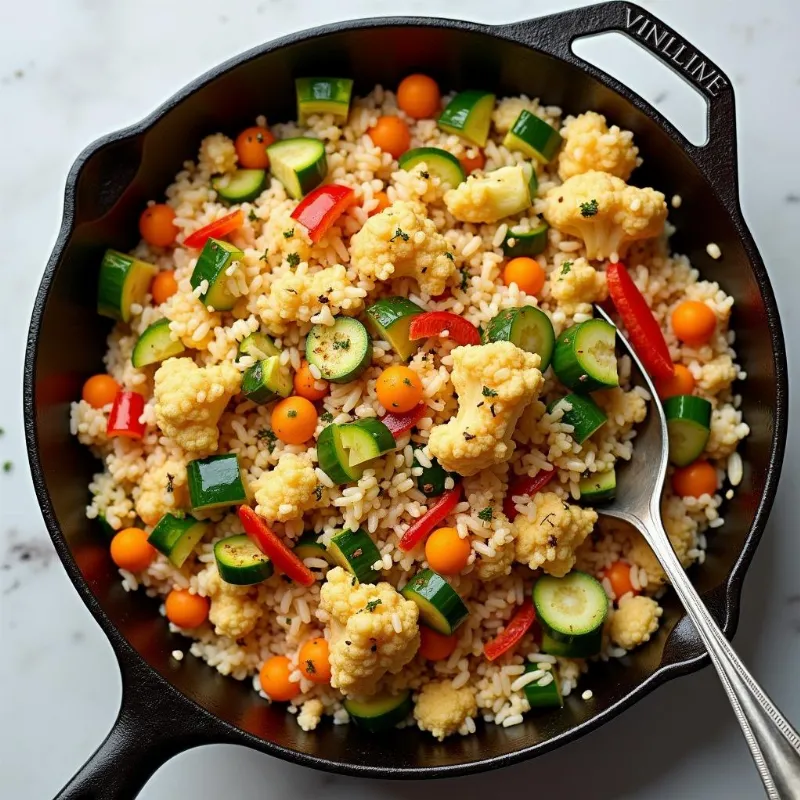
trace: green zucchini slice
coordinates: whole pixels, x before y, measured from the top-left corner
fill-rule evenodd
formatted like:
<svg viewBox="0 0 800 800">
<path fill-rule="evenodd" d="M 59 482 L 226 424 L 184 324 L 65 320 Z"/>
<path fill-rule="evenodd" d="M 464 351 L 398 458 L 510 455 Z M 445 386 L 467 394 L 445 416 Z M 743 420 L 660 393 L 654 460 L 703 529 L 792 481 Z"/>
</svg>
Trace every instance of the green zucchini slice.
<svg viewBox="0 0 800 800">
<path fill-rule="evenodd" d="M 524 692 L 530 708 L 563 708 L 563 701 L 557 668 L 554 666 L 547 672 L 545 676 L 525 685 Z M 541 669 L 538 663 L 526 663 L 524 675 Z M 551 676 L 552 680 L 547 680 L 547 675 Z"/>
<path fill-rule="evenodd" d="M 185 351 L 185 347 L 180 340 L 172 340 L 170 332 L 170 319 L 164 318 L 150 325 L 140 336 L 132 352 L 132 365 L 137 368 L 141 368 L 181 354 Z"/>
<path fill-rule="evenodd" d="M 238 346 L 236 361 L 238 361 L 244 356 L 249 356 L 256 360 L 264 360 L 272 356 L 276 356 L 280 355 L 280 351 L 275 345 L 271 338 L 260 332 L 254 332 L 243 339 Z"/>
<path fill-rule="evenodd" d="M 213 509 L 242 504 L 248 500 L 242 477 L 237 454 L 227 453 L 190 461 L 187 466 L 187 473 L 192 509 L 196 511 L 208 511 Z"/>
<path fill-rule="evenodd" d="M 296 137 L 275 142 L 267 147 L 272 173 L 283 185 L 290 197 L 299 199 L 321 184 L 327 175 L 328 167 L 324 143 L 320 140 L 307 137 Z"/>
<path fill-rule="evenodd" d="M 548 405 L 548 413 L 556 410 L 562 405 L 569 404 L 572 408 L 564 411 L 561 421 L 565 424 L 573 426 L 572 438 L 580 445 L 607 423 L 607 416 L 591 397 L 577 394 L 570 394 Z"/>
<path fill-rule="evenodd" d="M 467 178 L 459 159 L 447 151 L 436 147 L 419 147 L 409 150 L 399 157 L 398 163 L 400 168 L 409 171 L 419 164 L 424 163 L 429 173 L 440 178 L 442 185 L 451 188 L 455 188 Z"/>
<path fill-rule="evenodd" d="M 572 326 L 561 333 L 557 340 L 552 365 L 557 376 L 562 383 L 574 391 L 582 393 L 586 393 L 599 389 L 619 386 L 615 351 L 616 331 L 614 326 L 601 319 L 592 319 Z"/>
<path fill-rule="evenodd" d="M 268 579 L 273 573 L 274 569 L 271 561 L 246 534 L 240 534 L 223 538 L 214 544 L 214 554 L 220 577 L 226 583 L 237 585 L 253 585 Z"/>
<path fill-rule="evenodd" d="M 480 147 L 484 147 L 487 143 L 491 121 L 491 116 L 495 103 L 495 94 L 479 90 L 468 90 L 459 93 L 450 101 L 438 119 L 438 126 L 446 132 L 455 134 Z"/>
<path fill-rule="evenodd" d="M 155 266 L 109 248 L 104 254 L 99 273 L 97 300 L 97 310 L 100 315 L 125 322 L 129 322 L 132 316 L 131 307 L 134 304 L 142 305 L 151 283 L 158 271 Z"/>
<path fill-rule="evenodd" d="M 364 325 L 356 319 L 345 316 L 337 316 L 333 326 L 313 325 L 306 339 L 306 360 L 320 370 L 321 376 L 325 380 L 337 383 L 347 383 L 359 377 L 370 364 L 372 357 L 372 341 Z"/>
<path fill-rule="evenodd" d="M 430 569 L 424 569 L 408 582 L 401 592 L 404 597 L 416 603 L 419 609 L 420 620 L 439 633 L 446 635 L 452 634 L 468 615 L 468 609 L 458 594 L 442 576 Z"/>
<path fill-rule="evenodd" d="M 200 294 L 200 298 L 205 305 L 213 307 L 217 311 L 232 310 L 237 298 L 230 294 L 226 287 L 228 276 L 225 271 L 235 262 L 243 258 L 244 253 L 235 246 L 226 241 L 209 238 L 205 244 L 194 268 L 190 281 L 192 288 L 197 289 L 204 281 L 208 283 L 206 290 Z"/>
<path fill-rule="evenodd" d="M 340 484 L 357 481 L 360 477 L 367 462 L 396 448 L 396 441 L 387 427 L 374 417 L 343 424 L 330 424 L 323 429 L 317 441 L 317 452 L 320 468 L 335 482 Z"/>
<path fill-rule="evenodd" d="M 504 139 L 503 144 L 510 150 L 516 150 L 522 152 L 527 158 L 534 158 L 543 164 L 548 164 L 559 149 L 562 139 L 560 133 L 546 122 L 531 112 L 525 110 L 521 111 L 514 124 Z"/>
<path fill-rule="evenodd" d="M 374 584 L 379 576 L 379 572 L 372 566 L 381 560 L 380 552 L 368 533 L 361 528 L 356 531 L 345 530 L 334 535 L 331 539 L 327 549 L 330 557 L 337 564 L 353 575 L 358 582 Z"/>
<path fill-rule="evenodd" d="M 279 356 L 271 356 L 263 360 L 258 361 L 247 369 L 242 376 L 241 391 L 246 398 L 258 404 L 266 404 L 280 397 L 287 397 L 292 393 L 293 385 L 291 374 L 289 368 L 282 365 Z"/>
<path fill-rule="evenodd" d="M 532 229 L 525 231 L 519 231 L 509 227 L 502 244 L 503 254 L 510 258 L 525 256 L 533 256 L 543 253 L 547 246 L 549 225 L 544 222 Z"/>
<path fill-rule="evenodd" d="M 181 516 L 168 513 L 162 517 L 148 537 L 148 542 L 168 558 L 175 567 L 180 568 L 202 538 L 208 527 L 207 522 L 199 521 L 191 516 Z"/>
<path fill-rule="evenodd" d="M 337 122 L 346 123 L 349 113 L 353 83 L 353 79 L 343 78 L 336 78 L 304 77 L 295 80 L 298 119 L 301 124 L 305 124 L 310 116 L 316 114 L 331 114 Z"/>
<path fill-rule="evenodd" d="M 380 733 L 392 729 L 406 718 L 412 709 L 411 690 L 405 690 L 396 695 L 382 694 L 359 700 L 352 698 L 345 698 L 343 705 L 356 726 L 370 733 Z"/>
<path fill-rule="evenodd" d="M 603 472 L 596 472 L 582 478 L 579 483 L 580 501 L 587 503 L 594 503 L 607 501 L 613 499 L 616 494 L 616 473 L 614 467 Z"/>
<path fill-rule="evenodd" d="M 547 314 L 534 306 L 526 306 L 519 308 L 512 308 L 501 311 L 488 323 L 483 336 L 484 342 L 509 341 L 525 351 L 538 354 L 541 358 L 540 371 L 545 372 L 551 363 L 555 342 L 555 336 L 552 324 Z"/>
<path fill-rule="evenodd" d="M 419 349 L 419 342 L 409 340 L 409 328 L 413 319 L 420 314 L 424 313 L 424 309 L 406 297 L 393 296 L 380 299 L 366 309 L 367 326 L 376 338 L 388 342 L 402 359 L 407 360 Z"/>
<path fill-rule="evenodd" d="M 681 467 L 689 465 L 701 455 L 709 438 L 712 408 L 709 400 L 691 395 L 680 395 L 668 398 L 664 404 L 664 410 L 667 421 L 670 461 L 676 466 Z"/>
<path fill-rule="evenodd" d="M 256 199 L 262 192 L 266 185 L 266 169 L 237 169 L 233 173 L 217 176 L 211 179 L 211 185 L 221 199 L 230 204 L 247 202 Z"/>
<path fill-rule="evenodd" d="M 335 561 L 323 544 L 318 541 L 318 535 L 313 532 L 305 532 L 297 541 L 293 548 L 293 552 L 302 560 L 309 558 L 317 558 L 325 560 L 330 565 L 335 565 Z"/>
</svg>

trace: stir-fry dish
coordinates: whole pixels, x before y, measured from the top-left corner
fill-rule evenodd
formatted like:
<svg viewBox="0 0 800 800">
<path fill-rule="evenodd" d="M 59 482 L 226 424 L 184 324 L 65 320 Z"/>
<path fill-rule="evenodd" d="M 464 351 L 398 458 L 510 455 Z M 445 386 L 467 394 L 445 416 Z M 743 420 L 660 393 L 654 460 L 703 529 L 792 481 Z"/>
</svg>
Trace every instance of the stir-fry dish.
<svg viewBox="0 0 800 800">
<path fill-rule="evenodd" d="M 618 467 L 631 457 L 650 397 L 631 377 L 631 359 L 615 351 L 615 328 L 593 314 L 594 305 L 607 302 L 657 386 L 668 417 L 671 466 L 662 506 L 664 525 L 683 565 L 704 561 L 707 530 L 722 525 L 719 506 L 743 477 L 737 445 L 748 434 L 733 383 L 746 377 L 737 364 L 729 322 L 733 300 L 669 247 L 668 209 L 682 200 L 634 183 L 641 157 L 633 136 L 593 110 L 572 117 L 526 96 L 501 98 L 481 89 L 443 95 L 431 77 L 410 74 L 393 92 L 379 86 L 360 99 L 347 78 L 298 78 L 296 121 L 269 125 L 263 116 L 236 136 L 209 134 L 159 200 L 146 205 L 138 224 L 142 239 L 130 253 L 108 248 L 98 269 L 97 312 L 116 321 L 108 339 L 104 374 L 89 377 L 72 409 L 71 430 L 104 464 L 91 483 L 87 515 L 105 531 L 124 586 L 159 599 L 171 630 L 186 637 L 188 652 L 292 712 L 305 731 L 326 718 L 376 731 L 414 725 L 438 738 L 474 733 L 479 719 L 508 727 L 561 706 L 571 692 L 591 701 L 591 663 L 621 657 L 658 634 L 666 576 L 639 533 L 598 520 L 597 507 L 614 496 Z"/>
</svg>

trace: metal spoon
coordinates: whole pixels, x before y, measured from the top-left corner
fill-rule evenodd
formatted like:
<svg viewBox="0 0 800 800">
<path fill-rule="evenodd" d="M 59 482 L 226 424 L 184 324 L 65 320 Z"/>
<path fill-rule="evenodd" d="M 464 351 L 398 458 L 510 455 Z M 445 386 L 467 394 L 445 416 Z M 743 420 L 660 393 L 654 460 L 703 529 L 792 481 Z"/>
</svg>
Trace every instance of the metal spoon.
<svg viewBox="0 0 800 800">
<path fill-rule="evenodd" d="M 638 431 L 632 458 L 627 467 L 628 479 L 618 482 L 616 500 L 595 509 L 600 513 L 627 522 L 642 534 L 654 552 L 705 644 L 741 727 L 769 799 L 800 798 L 800 737 L 744 666 L 709 613 L 687 576 L 673 549 L 661 519 L 660 504 L 668 462 L 668 435 L 664 411 L 651 380 L 628 341 L 618 330 L 617 335 L 639 371 L 652 398 L 651 412 Z M 615 324 L 601 308 L 596 307 L 597 313 L 610 323 Z"/>
</svg>

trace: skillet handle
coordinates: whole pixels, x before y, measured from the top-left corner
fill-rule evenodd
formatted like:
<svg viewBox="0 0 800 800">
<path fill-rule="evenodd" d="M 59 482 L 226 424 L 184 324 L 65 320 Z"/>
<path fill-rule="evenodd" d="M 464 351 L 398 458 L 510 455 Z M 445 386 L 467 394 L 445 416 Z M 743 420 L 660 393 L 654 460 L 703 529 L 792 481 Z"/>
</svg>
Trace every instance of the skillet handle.
<svg viewBox="0 0 800 800">
<path fill-rule="evenodd" d="M 608 32 L 620 32 L 647 50 L 675 72 L 703 96 L 707 104 L 708 141 L 702 146 L 693 145 L 663 117 L 648 107 L 647 112 L 680 139 L 683 145 L 707 177 L 712 177 L 718 186 L 732 189 L 732 199 L 738 197 L 738 180 L 736 164 L 736 137 L 734 93 L 730 80 L 719 67 L 677 32 L 648 11 L 633 3 L 614 1 L 566 11 L 542 18 L 501 26 L 499 30 L 514 40 L 556 56 L 595 76 L 602 76 L 613 83 L 614 79 L 575 55 L 571 46 L 576 39 Z"/>
</svg>

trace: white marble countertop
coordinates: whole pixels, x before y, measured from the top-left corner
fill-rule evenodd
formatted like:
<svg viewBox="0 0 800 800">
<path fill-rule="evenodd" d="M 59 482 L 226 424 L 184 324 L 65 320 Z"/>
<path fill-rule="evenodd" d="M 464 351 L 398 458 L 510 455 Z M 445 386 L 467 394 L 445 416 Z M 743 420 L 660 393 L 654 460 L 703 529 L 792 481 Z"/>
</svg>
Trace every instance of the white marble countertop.
<svg viewBox="0 0 800 800">
<path fill-rule="evenodd" d="M 4 798 L 51 798 L 103 738 L 115 717 L 120 697 L 120 683 L 111 650 L 60 567 L 43 526 L 29 480 L 21 424 L 20 382 L 25 336 L 34 293 L 59 226 L 64 178 L 76 153 L 97 136 L 137 120 L 197 74 L 244 49 L 298 28 L 352 17 L 395 14 L 454 15 L 487 22 L 508 22 L 578 4 L 561 0 L 481 2 L 464 0 L 455 7 L 445 0 L 344 0 L 335 4 L 312 0 L 115 0 L 44 0 L 15 4 L 13 22 L 4 3 L 0 75 L 3 167 L 0 197 L 0 274 L 6 288 L 0 354 L 6 389 L 0 394 L 0 460 L 13 466 L 0 474 L 0 765 Z M 238 747 L 208 746 L 177 757 L 157 773 L 140 796 L 146 800 L 232 796 L 240 800 L 318 796 L 354 800 L 377 797 L 430 798 L 454 791 L 466 799 L 484 797 L 501 782 L 508 793 L 544 788 L 560 797 L 633 798 L 750 798 L 761 796 L 757 777 L 714 674 L 708 670 L 670 683 L 606 726 L 572 745 L 508 771 L 448 783 L 412 784 L 373 783 L 320 774 Z M 798 369 L 800 283 L 796 280 L 800 207 L 800 161 L 797 156 L 800 98 L 800 4 L 795 0 L 639 0 L 716 60 L 732 76 L 737 95 L 743 208 L 774 281 L 784 319 L 792 369 Z M 778 704 L 800 724 L 797 668 L 800 661 L 800 544 L 792 498 L 798 497 L 800 468 L 797 427 L 793 425 L 778 500 L 745 585 L 737 648 Z M 628 46 L 613 57 L 619 74 L 681 123 L 695 126 L 699 118 L 666 71 Z"/>
</svg>

